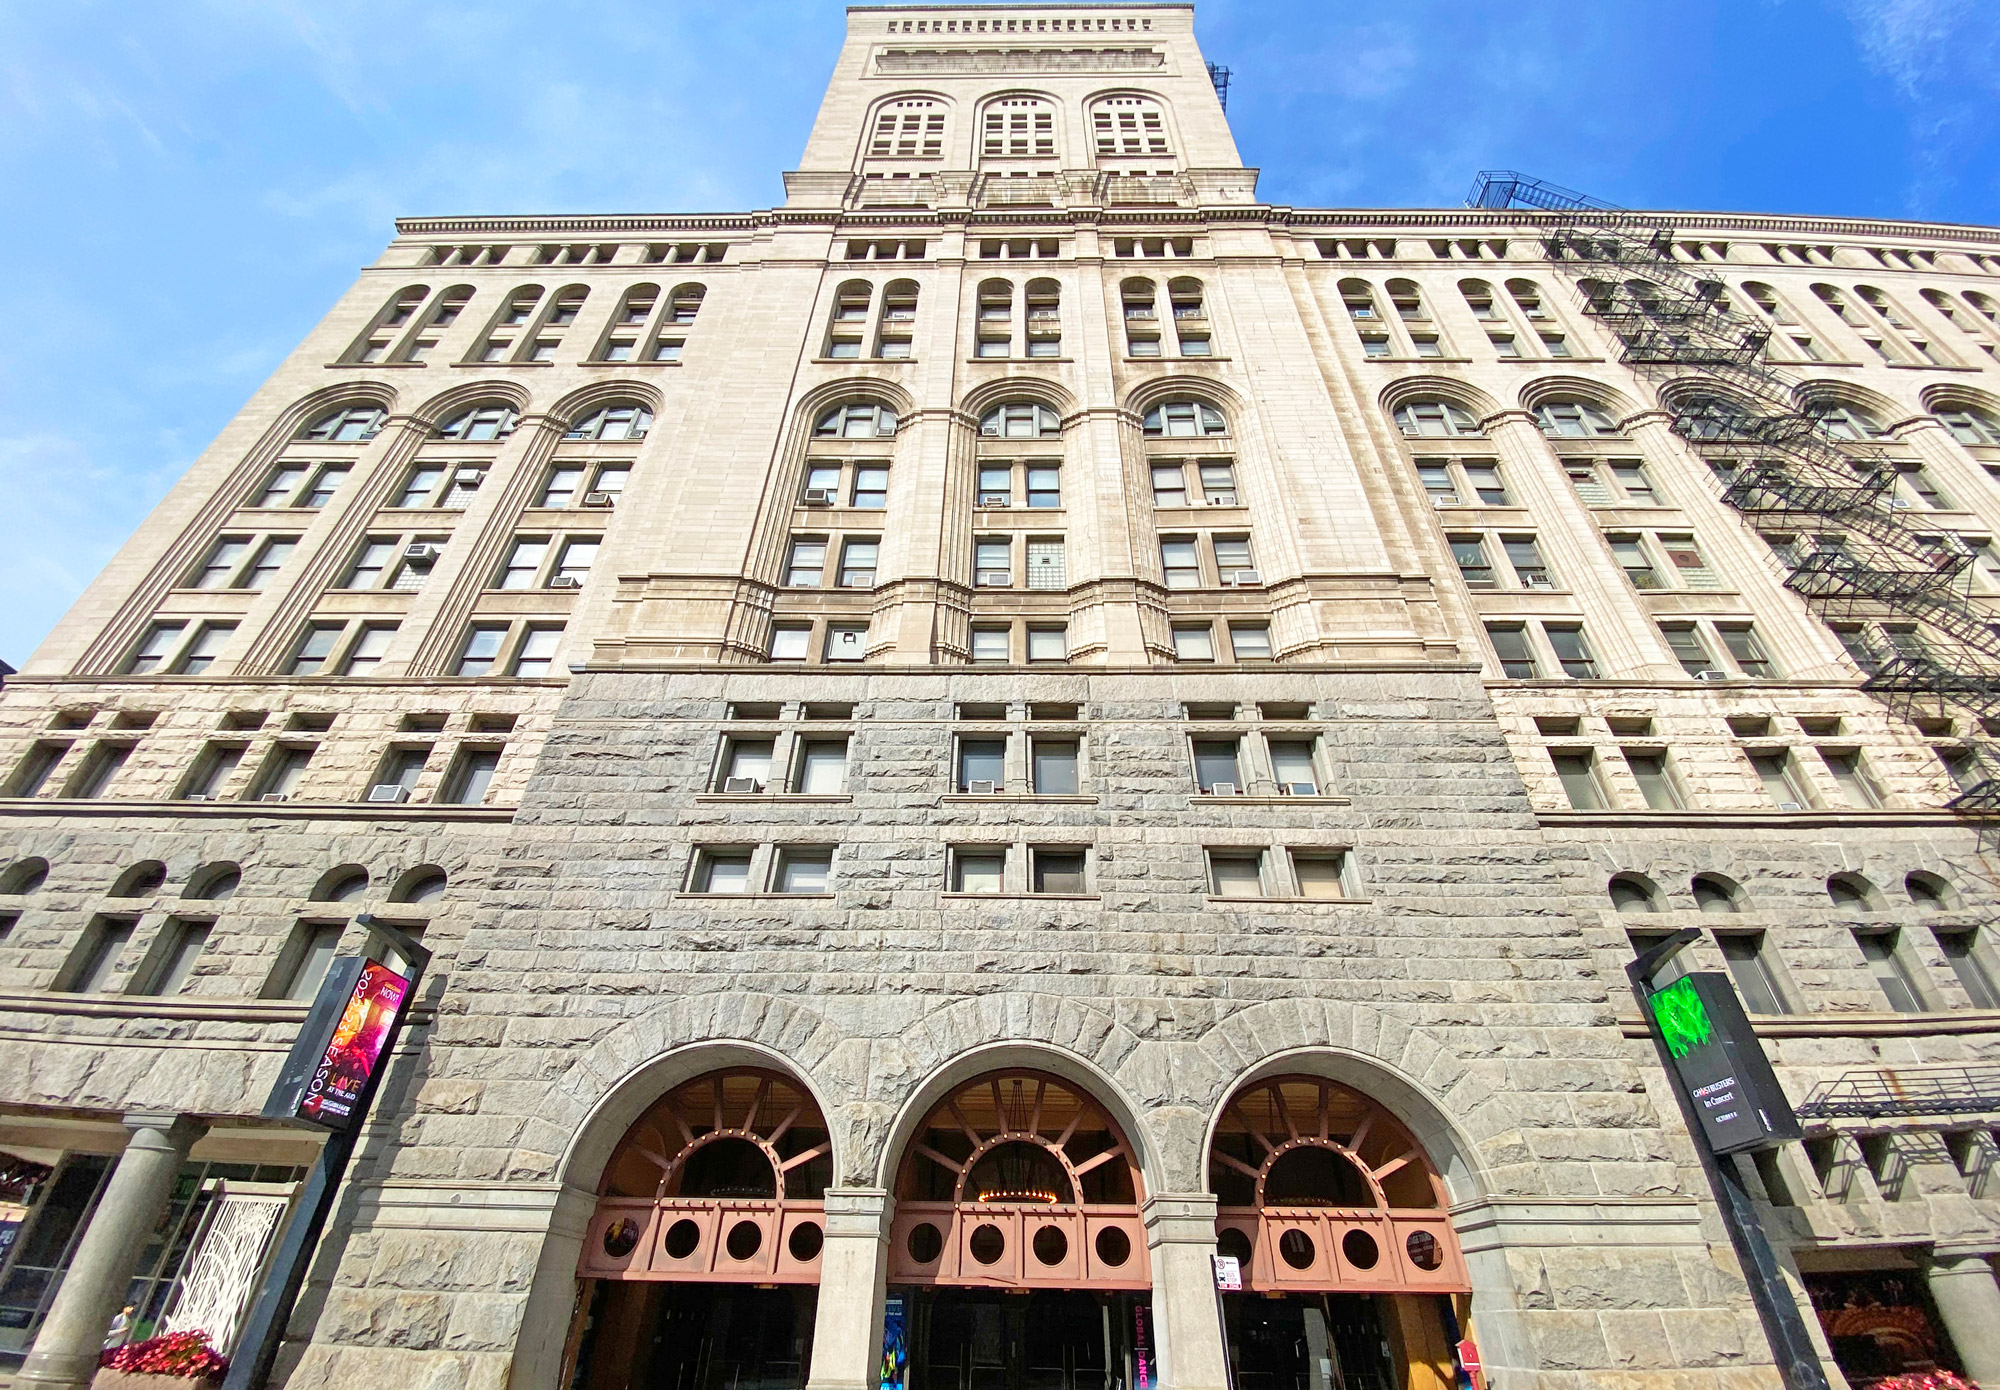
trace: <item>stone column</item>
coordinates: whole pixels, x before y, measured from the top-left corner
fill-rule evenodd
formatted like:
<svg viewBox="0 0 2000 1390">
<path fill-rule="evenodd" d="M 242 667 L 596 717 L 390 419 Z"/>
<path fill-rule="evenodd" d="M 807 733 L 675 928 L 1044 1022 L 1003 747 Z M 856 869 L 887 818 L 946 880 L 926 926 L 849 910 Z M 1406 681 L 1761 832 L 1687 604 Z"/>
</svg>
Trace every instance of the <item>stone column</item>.
<svg viewBox="0 0 2000 1390">
<path fill-rule="evenodd" d="M 1965 1375 L 1980 1385 L 2000 1385 L 2000 1287 L 1987 1254 L 1936 1251 L 1925 1266 L 1928 1289 L 1963 1364 Z"/>
<path fill-rule="evenodd" d="M 1149 1197 L 1142 1207 L 1153 1280 L 1153 1323 L 1158 1346 L 1159 1378 L 1163 1390 L 1228 1390 L 1227 1353 L 1210 1257 L 1215 1253 L 1217 1200 L 1209 1193 L 1164 1193 Z"/>
<path fill-rule="evenodd" d="M 829 1188 L 824 1195 L 825 1241 L 820 1264 L 820 1282 L 807 1390 L 874 1390 L 879 1376 L 890 1227 L 894 1201 L 885 1189 Z"/>
<path fill-rule="evenodd" d="M 207 1125 L 188 1115 L 134 1114 L 124 1117 L 130 1136 L 79 1244 L 46 1319 L 13 1385 L 44 1390 L 79 1390 L 93 1379 L 108 1327 L 123 1304 L 138 1259 L 168 1203 L 177 1172 Z"/>
</svg>

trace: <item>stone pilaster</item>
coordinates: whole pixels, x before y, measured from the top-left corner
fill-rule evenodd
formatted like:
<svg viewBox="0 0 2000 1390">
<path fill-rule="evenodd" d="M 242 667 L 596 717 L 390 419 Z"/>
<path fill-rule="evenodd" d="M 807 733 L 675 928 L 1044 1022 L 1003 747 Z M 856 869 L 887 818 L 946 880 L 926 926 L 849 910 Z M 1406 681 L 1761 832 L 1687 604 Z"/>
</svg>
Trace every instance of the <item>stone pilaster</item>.
<svg viewBox="0 0 2000 1390">
<path fill-rule="evenodd" d="M 2000 1287 L 1986 1253 L 1962 1253 L 1938 1250 L 1926 1265 L 1925 1272 L 1929 1291 L 1962 1362 L 1965 1374 L 1979 1385 L 2000 1384 Z"/>
<path fill-rule="evenodd" d="M 886 1288 L 887 1246 L 894 1201 L 885 1189 L 835 1189 L 825 1192 L 825 1244 L 821 1258 L 819 1291 L 808 1390 L 871 1390 L 878 1382 Z"/>
<path fill-rule="evenodd" d="M 1153 1317 L 1158 1349 L 1160 1383 L 1167 1390 L 1225 1390 L 1229 1383 L 1227 1356 L 1211 1261 L 1215 1248 L 1216 1197 L 1207 1193 L 1163 1193 L 1149 1197 L 1142 1207 L 1153 1277 Z"/>
</svg>

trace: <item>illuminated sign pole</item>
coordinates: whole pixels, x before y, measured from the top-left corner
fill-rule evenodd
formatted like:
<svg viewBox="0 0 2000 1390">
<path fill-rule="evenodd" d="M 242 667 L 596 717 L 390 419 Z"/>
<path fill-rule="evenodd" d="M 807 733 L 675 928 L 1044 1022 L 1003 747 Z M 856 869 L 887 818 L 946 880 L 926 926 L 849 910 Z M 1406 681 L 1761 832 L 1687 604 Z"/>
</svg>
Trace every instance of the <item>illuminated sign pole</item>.
<svg viewBox="0 0 2000 1390">
<path fill-rule="evenodd" d="M 1642 953 L 1626 967 L 1628 976 L 1729 1235 L 1787 1390 L 1828 1390 L 1828 1383 L 1796 1302 L 1782 1276 L 1733 1155 L 1776 1147 L 1801 1136 L 1799 1124 L 1727 976 L 1714 972 L 1694 972 L 1658 986 L 1654 979 L 1675 955 L 1702 935 L 1687 927 Z"/>
<path fill-rule="evenodd" d="M 338 958 L 331 964 L 262 1112 L 264 1117 L 324 1130 L 328 1136 L 299 1196 L 249 1314 L 222 1390 L 257 1390 L 265 1384 L 328 1215 L 431 955 L 413 936 L 362 913 L 354 921 L 386 941 L 405 964 L 400 972 L 380 961 L 359 957 Z"/>
</svg>

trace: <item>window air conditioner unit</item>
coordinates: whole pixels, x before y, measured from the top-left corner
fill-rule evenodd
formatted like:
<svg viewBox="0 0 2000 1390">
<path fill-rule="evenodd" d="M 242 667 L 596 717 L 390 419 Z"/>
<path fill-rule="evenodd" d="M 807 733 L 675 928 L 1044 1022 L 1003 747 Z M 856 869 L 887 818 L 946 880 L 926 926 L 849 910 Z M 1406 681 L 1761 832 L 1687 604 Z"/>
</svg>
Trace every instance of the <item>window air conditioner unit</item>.
<svg viewBox="0 0 2000 1390">
<path fill-rule="evenodd" d="M 269 792 L 261 795 L 260 800 L 266 802 L 282 803 L 290 800 L 290 794 L 281 792 Z"/>
<path fill-rule="evenodd" d="M 1011 587 L 1011 572 L 996 570 L 982 570 L 976 572 L 975 582 L 978 587 Z"/>
<path fill-rule="evenodd" d="M 819 488 L 806 489 L 803 495 L 804 505 L 818 507 L 830 506 L 834 504 L 834 494 L 831 489 Z"/>
<path fill-rule="evenodd" d="M 1439 508 L 1459 507 L 1463 505 L 1461 499 L 1455 494 L 1434 494 L 1432 499 L 1434 507 Z"/>
<path fill-rule="evenodd" d="M 580 577 L 572 575 L 557 575 L 550 578 L 547 586 L 552 589 L 580 589 L 583 585 L 583 581 Z"/>
<path fill-rule="evenodd" d="M 998 794 L 999 785 L 996 781 L 980 779 L 968 781 L 965 785 L 966 793 L 976 795 Z"/>
<path fill-rule="evenodd" d="M 454 483 L 459 487 L 477 488 L 483 480 L 484 470 L 476 467 L 458 468 L 454 474 Z"/>
<path fill-rule="evenodd" d="M 405 550 L 404 557 L 408 562 L 427 564 L 435 561 L 441 556 L 441 547 L 435 544 L 419 542 L 408 545 Z"/>
<path fill-rule="evenodd" d="M 1214 506 L 1234 506 L 1239 505 L 1236 493 L 1222 493 L 1206 498 L 1207 505 Z"/>
<path fill-rule="evenodd" d="M 1778 804 L 1779 811 L 1792 812 L 1800 811 L 1805 809 L 1800 803 L 1794 802 L 1782 802 Z"/>
<path fill-rule="evenodd" d="M 1914 504 L 1905 499 L 1893 496 L 1888 499 L 1888 505 L 1893 509 L 1914 509 Z"/>
<path fill-rule="evenodd" d="M 589 491 L 584 494 L 581 505 L 587 508 L 607 509 L 614 507 L 616 499 L 614 493 L 602 491 Z"/>
<path fill-rule="evenodd" d="M 984 508 L 1005 508 L 1010 505 L 1009 495 L 1000 493 L 983 493 L 979 495 L 977 506 Z"/>
<path fill-rule="evenodd" d="M 1318 796 L 1319 790 L 1314 782 L 1293 782 L 1284 784 L 1281 789 L 1286 794 L 1297 796 Z"/>
<path fill-rule="evenodd" d="M 1223 796 L 1231 796 L 1238 793 L 1238 786 L 1231 782 L 1224 782 L 1218 781 L 1211 784 L 1208 790 L 1210 795 Z"/>
<path fill-rule="evenodd" d="M 1241 587 L 1256 587 L 1261 586 L 1261 572 L 1254 569 L 1239 569 L 1231 572 L 1224 577 L 1225 584 Z"/>
<path fill-rule="evenodd" d="M 764 785 L 752 777 L 732 776 L 725 779 L 722 790 L 729 794 L 753 794 L 762 791 Z"/>
<path fill-rule="evenodd" d="M 409 789 L 398 782 L 371 786 L 367 794 L 367 800 L 372 803 L 399 803 L 407 800 L 410 794 Z"/>
<path fill-rule="evenodd" d="M 1728 672 L 1715 669 L 1711 669 L 1699 673 L 1696 678 L 1700 680 L 1713 682 L 1730 680 L 1731 676 Z"/>
<path fill-rule="evenodd" d="M 1522 575 L 1523 587 L 1529 589 L 1552 589 L 1556 587 L 1551 576 L 1544 574 L 1532 574 Z"/>
<path fill-rule="evenodd" d="M 187 792 L 180 798 L 185 801 L 211 801 L 215 799 L 213 793 L 203 792 Z"/>
</svg>

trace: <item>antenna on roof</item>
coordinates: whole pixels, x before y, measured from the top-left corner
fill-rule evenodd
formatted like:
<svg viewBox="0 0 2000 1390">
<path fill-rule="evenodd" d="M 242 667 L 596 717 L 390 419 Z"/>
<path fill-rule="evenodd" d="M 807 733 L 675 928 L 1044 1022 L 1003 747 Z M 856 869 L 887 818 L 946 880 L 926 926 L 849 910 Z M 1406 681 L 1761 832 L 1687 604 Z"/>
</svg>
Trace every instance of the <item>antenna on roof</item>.
<svg viewBox="0 0 2000 1390">
<path fill-rule="evenodd" d="M 1207 70 L 1221 105 L 1226 112 L 1228 90 L 1232 74 L 1231 69 L 1211 61 L 1206 64 Z"/>
</svg>

